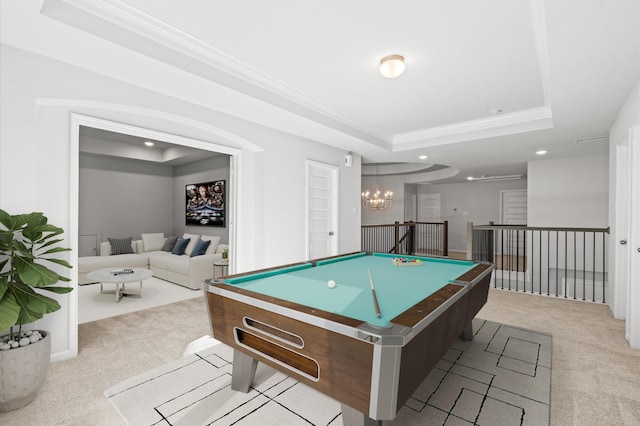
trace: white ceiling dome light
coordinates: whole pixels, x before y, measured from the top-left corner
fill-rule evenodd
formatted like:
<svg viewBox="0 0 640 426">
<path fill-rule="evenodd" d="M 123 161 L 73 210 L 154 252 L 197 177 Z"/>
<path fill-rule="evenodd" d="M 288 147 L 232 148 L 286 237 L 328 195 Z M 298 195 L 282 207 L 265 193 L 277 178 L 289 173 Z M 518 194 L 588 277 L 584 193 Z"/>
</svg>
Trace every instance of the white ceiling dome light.
<svg viewBox="0 0 640 426">
<path fill-rule="evenodd" d="M 396 78 L 404 72 L 405 68 L 404 57 L 398 54 L 394 54 L 385 57 L 380 60 L 380 66 L 379 70 L 382 75 L 387 78 Z"/>
</svg>

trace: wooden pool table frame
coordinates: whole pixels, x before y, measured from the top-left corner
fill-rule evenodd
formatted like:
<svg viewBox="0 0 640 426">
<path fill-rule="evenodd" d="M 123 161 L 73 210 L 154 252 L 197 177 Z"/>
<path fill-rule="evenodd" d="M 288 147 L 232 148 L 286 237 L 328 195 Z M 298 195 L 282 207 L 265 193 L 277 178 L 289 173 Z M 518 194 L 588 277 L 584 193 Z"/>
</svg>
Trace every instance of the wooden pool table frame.
<svg viewBox="0 0 640 426">
<path fill-rule="evenodd" d="M 234 348 L 232 389 L 247 392 L 253 381 L 257 362 L 261 361 L 337 400 L 342 404 L 343 420 L 344 425 L 358 425 L 381 424 L 381 420 L 391 420 L 457 338 L 472 339 L 471 321 L 486 302 L 493 264 L 479 262 L 474 268 L 391 320 L 391 328 L 379 328 L 362 321 L 246 290 L 217 281 L 207 281 L 207 302 L 213 337 Z M 233 276 L 249 275 L 284 268 L 278 267 Z"/>
</svg>

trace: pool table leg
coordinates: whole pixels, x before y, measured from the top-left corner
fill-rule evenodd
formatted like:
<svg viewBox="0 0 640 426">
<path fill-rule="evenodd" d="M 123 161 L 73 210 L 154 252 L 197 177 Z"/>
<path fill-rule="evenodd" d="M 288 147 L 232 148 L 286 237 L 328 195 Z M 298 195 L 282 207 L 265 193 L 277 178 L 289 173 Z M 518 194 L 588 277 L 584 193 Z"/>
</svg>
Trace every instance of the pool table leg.
<svg viewBox="0 0 640 426">
<path fill-rule="evenodd" d="M 254 380 L 256 370 L 258 362 L 257 360 L 236 349 L 234 349 L 232 372 L 232 378 L 231 389 L 245 393 L 249 391 L 250 387 Z"/>
<path fill-rule="evenodd" d="M 341 404 L 343 425 L 346 426 L 382 426 L 382 420 L 374 420 L 369 417 L 363 413 L 356 410 L 344 404 Z"/>
<path fill-rule="evenodd" d="M 468 341 L 473 340 L 473 335 L 474 337 L 472 322 L 469 322 L 465 328 L 461 336 L 463 341 Z"/>
</svg>

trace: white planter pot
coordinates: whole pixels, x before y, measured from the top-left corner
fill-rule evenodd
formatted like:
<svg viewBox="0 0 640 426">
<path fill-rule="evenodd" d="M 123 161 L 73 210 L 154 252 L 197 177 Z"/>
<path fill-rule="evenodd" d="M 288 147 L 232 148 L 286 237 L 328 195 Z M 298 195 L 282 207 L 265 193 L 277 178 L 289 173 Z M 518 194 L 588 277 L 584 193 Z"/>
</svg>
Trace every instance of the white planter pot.
<svg viewBox="0 0 640 426">
<path fill-rule="evenodd" d="M 50 361 L 51 344 L 50 333 L 45 331 L 41 331 L 43 338 L 39 341 L 23 347 L 8 350 L 0 351 L 0 412 L 18 409 L 32 402 L 36 397 L 38 390 L 45 380 Z"/>
</svg>

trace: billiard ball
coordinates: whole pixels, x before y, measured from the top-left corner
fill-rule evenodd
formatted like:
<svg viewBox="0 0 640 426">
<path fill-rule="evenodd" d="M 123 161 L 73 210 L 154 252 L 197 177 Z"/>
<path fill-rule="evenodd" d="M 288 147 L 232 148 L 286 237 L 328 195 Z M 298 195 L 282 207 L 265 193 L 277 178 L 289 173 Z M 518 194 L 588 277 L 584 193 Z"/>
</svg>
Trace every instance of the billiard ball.
<svg viewBox="0 0 640 426">
<path fill-rule="evenodd" d="M 333 280 L 329 280 L 327 284 L 329 288 L 334 288 L 336 285 L 335 281 Z"/>
</svg>

